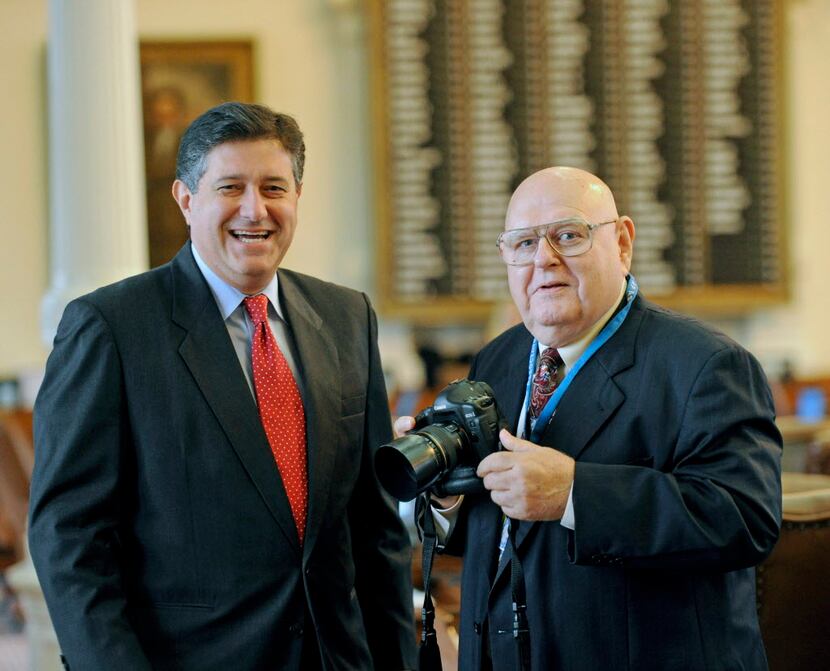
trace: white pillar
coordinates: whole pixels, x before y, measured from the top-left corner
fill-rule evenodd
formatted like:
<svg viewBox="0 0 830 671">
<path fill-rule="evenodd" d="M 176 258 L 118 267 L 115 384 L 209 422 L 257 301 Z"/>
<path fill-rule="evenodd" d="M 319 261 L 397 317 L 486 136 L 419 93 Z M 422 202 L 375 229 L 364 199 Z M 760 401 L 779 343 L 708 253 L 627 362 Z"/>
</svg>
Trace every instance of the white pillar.
<svg viewBox="0 0 830 671">
<path fill-rule="evenodd" d="M 41 332 L 44 340 L 50 347 L 63 309 L 70 300 L 101 286 L 146 269 L 148 264 L 138 49 L 133 0 L 49 0 L 48 87 L 50 206 L 50 284 L 41 306 Z"/>
<path fill-rule="evenodd" d="M 41 335 L 50 347 L 64 308 L 69 301 L 100 286 L 146 269 L 148 263 L 138 50 L 133 0 L 49 0 L 48 91 L 50 211 L 50 283 L 41 305 Z M 58 646 L 31 561 L 28 556 L 10 572 L 11 583 L 18 590 L 25 613 L 30 656 L 29 667 L 32 671 L 56 671 L 61 667 Z"/>
</svg>

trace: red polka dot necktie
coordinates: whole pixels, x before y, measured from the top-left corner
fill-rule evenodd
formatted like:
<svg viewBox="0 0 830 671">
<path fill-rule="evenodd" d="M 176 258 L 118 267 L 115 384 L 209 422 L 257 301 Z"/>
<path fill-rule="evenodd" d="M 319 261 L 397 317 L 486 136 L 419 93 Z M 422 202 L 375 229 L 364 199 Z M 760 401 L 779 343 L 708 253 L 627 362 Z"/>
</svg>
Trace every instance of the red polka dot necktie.
<svg viewBox="0 0 830 671">
<path fill-rule="evenodd" d="M 531 393 L 530 418 L 533 423 L 538 418 L 560 381 L 559 370 L 564 363 L 557 350 L 553 347 L 548 347 L 541 355 L 537 369 L 532 382 Z"/>
<path fill-rule="evenodd" d="M 298 531 L 301 544 L 303 540 L 307 513 L 307 475 L 305 418 L 303 405 L 296 382 L 285 358 L 278 346 L 267 320 L 268 298 L 262 294 L 243 299 L 254 326 L 252 341 L 252 357 L 254 384 L 260 417 L 284 485 Z"/>
</svg>

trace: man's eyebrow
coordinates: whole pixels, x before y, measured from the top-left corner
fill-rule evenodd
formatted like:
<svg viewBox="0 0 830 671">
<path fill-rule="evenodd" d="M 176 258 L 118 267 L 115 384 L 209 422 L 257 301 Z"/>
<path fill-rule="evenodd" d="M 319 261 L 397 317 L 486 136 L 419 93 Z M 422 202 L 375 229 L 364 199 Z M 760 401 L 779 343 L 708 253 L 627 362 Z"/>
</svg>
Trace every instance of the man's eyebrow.
<svg viewBox="0 0 830 671">
<path fill-rule="evenodd" d="M 217 177 L 214 183 L 231 180 L 243 180 L 247 179 L 246 175 L 234 173 Z M 287 177 L 276 175 L 278 176 L 267 176 L 263 178 L 262 182 L 272 182 L 289 183 L 290 181 Z"/>
<path fill-rule="evenodd" d="M 225 174 L 227 175 L 222 175 L 218 177 L 214 180 L 214 183 L 218 183 L 223 181 L 234 180 L 239 180 L 244 178 L 241 174 Z"/>
</svg>

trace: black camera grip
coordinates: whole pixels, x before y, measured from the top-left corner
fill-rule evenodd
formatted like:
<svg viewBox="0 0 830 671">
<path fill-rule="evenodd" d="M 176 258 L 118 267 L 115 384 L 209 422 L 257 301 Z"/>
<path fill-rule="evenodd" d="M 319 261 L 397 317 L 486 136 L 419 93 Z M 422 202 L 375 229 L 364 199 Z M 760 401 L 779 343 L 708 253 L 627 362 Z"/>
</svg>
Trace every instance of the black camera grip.
<svg viewBox="0 0 830 671">
<path fill-rule="evenodd" d="M 431 491 L 439 498 L 456 495 L 480 493 L 484 493 L 486 490 L 483 484 L 483 480 L 476 475 L 476 468 L 472 466 L 458 466 L 448 473 L 446 477 L 438 482 L 433 486 Z"/>
</svg>

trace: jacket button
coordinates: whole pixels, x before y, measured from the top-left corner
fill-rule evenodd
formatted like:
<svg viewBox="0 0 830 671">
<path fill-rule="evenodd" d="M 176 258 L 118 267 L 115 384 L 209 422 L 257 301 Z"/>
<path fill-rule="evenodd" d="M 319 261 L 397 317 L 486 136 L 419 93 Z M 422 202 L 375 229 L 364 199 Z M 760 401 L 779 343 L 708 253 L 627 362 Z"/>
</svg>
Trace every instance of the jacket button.
<svg viewBox="0 0 830 671">
<path fill-rule="evenodd" d="M 473 625 L 474 631 L 477 635 L 481 633 L 481 624 L 478 622 L 474 622 Z"/>
</svg>

